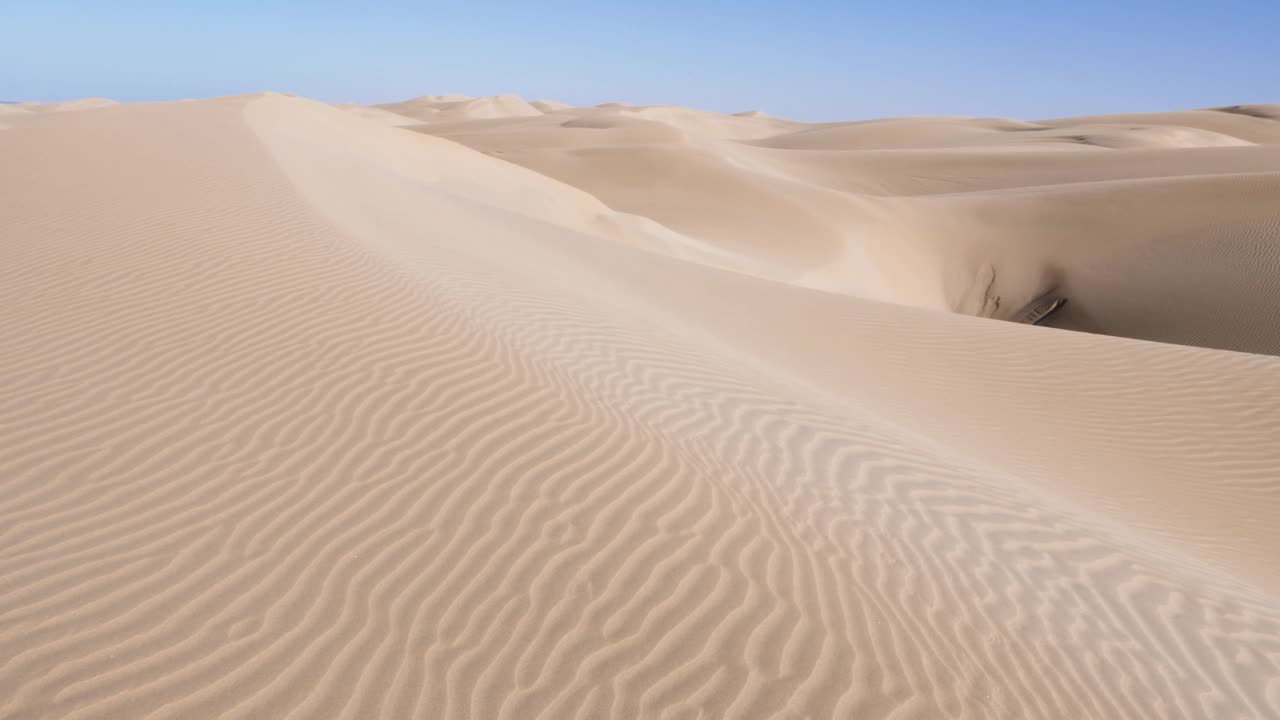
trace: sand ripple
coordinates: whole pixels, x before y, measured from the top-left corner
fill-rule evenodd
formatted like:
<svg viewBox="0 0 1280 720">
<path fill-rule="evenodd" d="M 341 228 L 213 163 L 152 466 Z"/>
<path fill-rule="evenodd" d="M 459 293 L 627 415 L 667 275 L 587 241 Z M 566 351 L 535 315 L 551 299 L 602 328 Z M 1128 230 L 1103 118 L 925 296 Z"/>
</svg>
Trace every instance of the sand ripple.
<svg viewBox="0 0 1280 720">
<path fill-rule="evenodd" d="M 1100 718 L 1265 718 L 1280 715 L 1280 602 L 1266 553 L 1280 501 L 1277 445 L 1207 443 L 1179 411 L 1221 404 L 1246 438 L 1280 437 L 1279 360 L 960 318 L 794 288 L 686 262 L 644 249 L 648 230 L 525 170 L 457 148 L 419 173 L 384 159 L 433 152 L 439 142 L 298 99 L 269 97 L 58 114 L 1 135 L 0 247 L 0 718 Z M 1156 493 L 1165 471 L 1182 485 L 1175 508 L 1138 517 L 1128 489 L 1080 492 L 1098 435 L 1114 442 L 1096 455 Z M 1186 384 L 1106 416 L 1060 417 L 1100 372 L 1110 384 L 1142 384 L 1151 367 Z M 945 432 L 922 412 L 939 382 L 987 388 L 989 406 L 954 412 L 973 426 Z M 999 437 L 998 418 L 1041 419 L 1053 435 L 1005 455 L 966 436 Z M 779 322 L 831 337 L 825 360 L 850 369 L 838 382 L 765 325 Z M 983 372 L 953 376 L 922 358 L 1017 345 L 1041 355 L 989 354 Z M 1078 379 L 1035 372 L 1060 355 L 1085 363 Z M 692 286 L 716 298 L 681 314 Z M 473 197 L 448 180 L 453 172 L 488 190 Z M 855 320 L 801 311 L 835 302 Z M 1234 513 L 1265 522 L 1223 527 Z"/>
</svg>

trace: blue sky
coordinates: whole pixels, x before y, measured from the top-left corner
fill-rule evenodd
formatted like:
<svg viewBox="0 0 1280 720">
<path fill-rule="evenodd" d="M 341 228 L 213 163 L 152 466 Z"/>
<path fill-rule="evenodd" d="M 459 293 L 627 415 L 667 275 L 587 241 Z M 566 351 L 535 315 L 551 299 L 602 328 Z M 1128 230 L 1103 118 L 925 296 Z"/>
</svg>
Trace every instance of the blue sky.
<svg viewBox="0 0 1280 720">
<path fill-rule="evenodd" d="M 610 101 L 680 104 L 722 111 L 757 109 L 809 121 L 912 114 L 949 114 L 1038 118 L 1098 112 L 1158 110 L 1280 100 L 1280 0 L 1182 2 L 1000 0 L 911 2 L 706 0 L 624 2 L 564 0 L 388 1 L 284 0 L 168 1 L 0 0 L 0 100 L 59 100 L 98 95 L 125 101 L 176 99 L 276 90 L 332 101 L 381 102 L 428 94 L 516 94 L 586 105 Z"/>
</svg>

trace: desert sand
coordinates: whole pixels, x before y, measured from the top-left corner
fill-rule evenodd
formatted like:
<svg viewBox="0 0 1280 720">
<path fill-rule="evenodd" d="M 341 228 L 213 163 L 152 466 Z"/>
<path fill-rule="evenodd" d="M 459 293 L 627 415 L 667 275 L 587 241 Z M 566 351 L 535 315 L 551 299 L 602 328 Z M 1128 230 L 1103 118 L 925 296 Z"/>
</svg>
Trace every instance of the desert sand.
<svg viewBox="0 0 1280 720">
<path fill-rule="evenodd" d="M 371 108 L 267 94 L 190 102 L 117 105 L 103 100 L 0 108 L 0 718 L 690 718 L 1279 718 L 1280 702 L 1280 105 L 1028 121 L 940 117 L 806 124 L 751 111 L 730 115 L 678 108 L 435 95 Z M 1044 327 L 1008 321 L 1044 292 L 1069 299 Z"/>
</svg>

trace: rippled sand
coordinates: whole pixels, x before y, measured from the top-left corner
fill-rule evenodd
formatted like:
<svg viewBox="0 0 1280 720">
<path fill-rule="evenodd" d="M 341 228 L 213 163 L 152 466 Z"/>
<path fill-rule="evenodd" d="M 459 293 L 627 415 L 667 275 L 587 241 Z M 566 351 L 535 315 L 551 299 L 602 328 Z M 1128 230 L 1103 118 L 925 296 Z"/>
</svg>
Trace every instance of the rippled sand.
<svg viewBox="0 0 1280 720">
<path fill-rule="evenodd" d="M 581 108 L 514 98 L 431 97 L 369 109 L 268 95 L 155 105 L 74 104 L 0 107 L 0 719 L 57 718 L 1268 718 L 1280 716 L 1280 357 L 1280 106 L 1054 120 L 916 118 L 810 125 L 765 116 L 621 105 Z M 1005 321 L 1046 291 L 1069 299 L 1043 328 Z"/>
</svg>

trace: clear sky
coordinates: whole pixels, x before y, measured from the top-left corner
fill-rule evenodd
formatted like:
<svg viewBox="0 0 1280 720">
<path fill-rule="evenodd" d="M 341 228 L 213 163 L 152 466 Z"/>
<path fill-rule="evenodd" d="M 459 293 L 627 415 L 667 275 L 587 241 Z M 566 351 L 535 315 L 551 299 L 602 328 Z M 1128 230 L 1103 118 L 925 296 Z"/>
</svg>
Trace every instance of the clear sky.
<svg viewBox="0 0 1280 720">
<path fill-rule="evenodd" d="M 371 0 L 115 0 L 0 0 L 0 100 L 60 100 L 99 95 L 125 101 L 174 99 L 277 90 L 329 101 L 382 102 L 426 94 L 513 94 L 583 104 L 617 101 L 678 104 L 722 111 L 757 109 L 808 121 L 913 114 L 1008 116 L 1030 119 L 1099 112 L 1156 110 L 1280 101 L 1280 0 L 1137 0 L 970 0 L 875 1 L 639 0 L 628 2 L 561 0 Z"/>
</svg>

